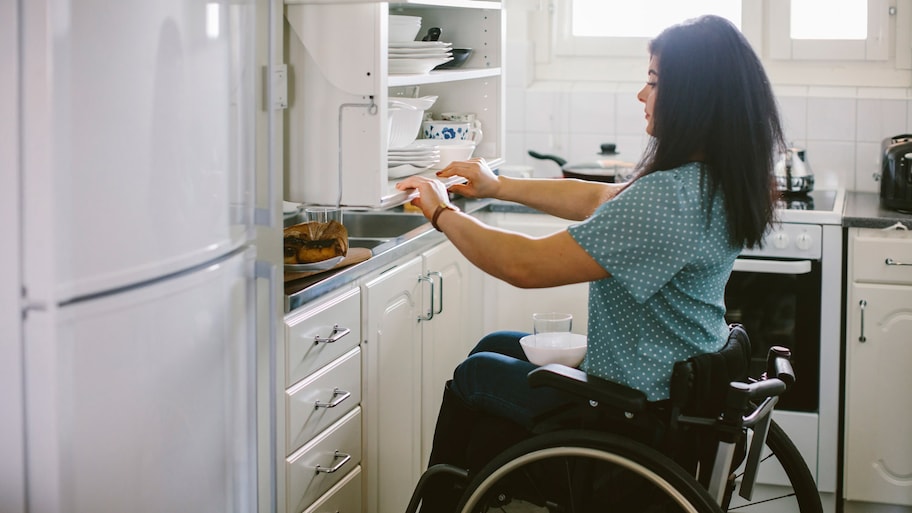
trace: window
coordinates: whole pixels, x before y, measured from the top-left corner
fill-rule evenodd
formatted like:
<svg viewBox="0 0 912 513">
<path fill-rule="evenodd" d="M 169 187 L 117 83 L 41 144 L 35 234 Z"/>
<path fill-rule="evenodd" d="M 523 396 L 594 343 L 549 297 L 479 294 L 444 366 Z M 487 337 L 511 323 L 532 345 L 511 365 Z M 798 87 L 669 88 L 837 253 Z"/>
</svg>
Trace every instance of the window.
<svg viewBox="0 0 912 513">
<path fill-rule="evenodd" d="M 769 59 L 795 60 L 885 61 L 889 59 L 891 46 L 889 34 L 891 8 L 886 0 L 841 0 L 837 2 L 820 0 L 769 0 L 769 20 L 782 20 L 777 23 L 771 23 L 766 32 L 769 44 Z"/>
<path fill-rule="evenodd" d="M 891 0 L 712 0 L 640 0 L 633 2 L 602 0 L 551 0 L 555 15 L 554 51 L 556 55 L 642 56 L 650 38 L 655 36 L 662 28 L 700 14 L 715 13 L 733 20 L 756 48 L 766 50 L 758 53 L 769 59 L 801 61 L 886 61 L 896 54 L 898 66 L 908 68 L 905 61 L 908 48 L 906 30 L 891 36 L 896 26 L 908 26 L 909 14 L 901 11 L 901 20 L 896 20 L 897 7 L 890 7 Z"/>
<path fill-rule="evenodd" d="M 571 7 L 572 13 L 572 34 L 576 37 L 628 37 L 649 38 L 653 37 L 666 27 L 701 14 L 717 14 L 730 20 L 740 27 L 741 21 L 741 7 L 740 2 L 729 0 L 698 0 L 669 2 L 665 0 L 641 0 L 623 3 L 600 0 L 574 0 Z"/>
</svg>

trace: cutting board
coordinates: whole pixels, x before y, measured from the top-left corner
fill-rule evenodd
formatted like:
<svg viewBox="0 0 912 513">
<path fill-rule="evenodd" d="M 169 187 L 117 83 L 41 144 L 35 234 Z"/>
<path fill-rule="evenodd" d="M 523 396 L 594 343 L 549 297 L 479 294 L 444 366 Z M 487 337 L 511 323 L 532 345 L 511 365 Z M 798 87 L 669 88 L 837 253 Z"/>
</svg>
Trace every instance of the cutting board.
<svg viewBox="0 0 912 513">
<path fill-rule="evenodd" d="M 331 272 L 340 268 L 348 266 L 368 260 L 372 255 L 371 249 L 366 248 L 350 248 L 345 256 L 333 267 L 328 269 L 302 272 L 284 272 L 284 282 L 288 282 L 322 273 Z"/>
</svg>

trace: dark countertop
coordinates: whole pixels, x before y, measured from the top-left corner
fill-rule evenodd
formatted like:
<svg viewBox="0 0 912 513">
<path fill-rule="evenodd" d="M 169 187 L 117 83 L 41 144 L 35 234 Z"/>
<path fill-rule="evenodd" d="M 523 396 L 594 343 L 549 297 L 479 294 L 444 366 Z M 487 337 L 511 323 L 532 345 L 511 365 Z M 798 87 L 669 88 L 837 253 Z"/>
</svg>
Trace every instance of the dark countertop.
<svg viewBox="0 0 912 513">
<path fill-rule="evenodd" d="M 912 215 L 885 209 L 880 206 L 879 194 L 863 192 L 847 192 L 842 225 L 848 228 L 872 228 L 877 229 L 888 228 L 898 223 L 902 224 L 908 229 L 912 229 Z"/>
<path fill-rule="evenodd" d="M 436 232 L 428 223 L 423 229 L 413 230 L 407 238 L 400 238 L 380 252 L 363 262 L 331 272 L 324 273 L 285 284 L 285 312 L 287 313 L 330 291 L 359 279 L 366 275 L 391 264 L 404 256 L 425 250 L 445 240 L 443 234 Z M 878 229 L 887 228 L 899 223 L 912 230 L 912 215 L 884 209 L 880 206 L 879 194 L 847 191 L 842 226 L 848 228 L 871 228 Z M 537 211 L 526 206 L 510 202 L 495 200 L 468 200 L 463 199 L 455 201 L 467 213 L 476 213 L 486 211 L 536 213 Z"/>
</svg>

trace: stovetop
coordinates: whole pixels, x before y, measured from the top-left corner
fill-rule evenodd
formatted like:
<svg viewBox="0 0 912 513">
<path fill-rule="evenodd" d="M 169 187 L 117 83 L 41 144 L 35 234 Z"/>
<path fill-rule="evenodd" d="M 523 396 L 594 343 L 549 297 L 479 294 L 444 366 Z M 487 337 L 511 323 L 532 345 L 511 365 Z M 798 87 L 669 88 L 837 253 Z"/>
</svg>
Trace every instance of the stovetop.
<svg viewBox="0 0 912 513">
<path fill-rule="evenodd" d="M 836 190 L 815 190 L 808 193 L 800 194 L 791 193 L 783 195 L 776 205 L 776 214 L 780 222 L 789 223 L 836 224 L 841 224 L 845 201 L 845 192 L 841 189 Z"/>
</svg>

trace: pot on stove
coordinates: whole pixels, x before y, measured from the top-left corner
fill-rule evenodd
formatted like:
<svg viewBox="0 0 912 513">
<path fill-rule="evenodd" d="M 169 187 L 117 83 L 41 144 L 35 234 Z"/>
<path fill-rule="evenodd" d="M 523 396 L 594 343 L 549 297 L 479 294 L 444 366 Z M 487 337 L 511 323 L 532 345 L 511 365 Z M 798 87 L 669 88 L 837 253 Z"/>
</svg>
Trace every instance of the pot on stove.
<svg viewBox="0 0 912 513">
<path fill-rule="evenodd" d="M 774 173 L 778 190 L 787 193 L 806 193 L 813 191 L 814 181 L 814 177 L 808 164 L 806 159 L 805 150 L 800 148 L 792 147 L 781 153 L 774 166 Z"/>
<path fill-rule="evenodd" d="M 573 178 L 592 181 L 611 183 L 617 183 L 629 181 L 633 176 L 634 164 L 620 159 L 614 143 L 605 143 L 601 145 L 601 150 L 597 155 L 605 158 L 587 162 L 568 164 L 566 160 L 558 156 L 547 154 L 542 154 L 531 150 L 527 151 L 530 156 L 537 159 L 554 161 L 561 169 L 564 178 Z"/>
</svg>

